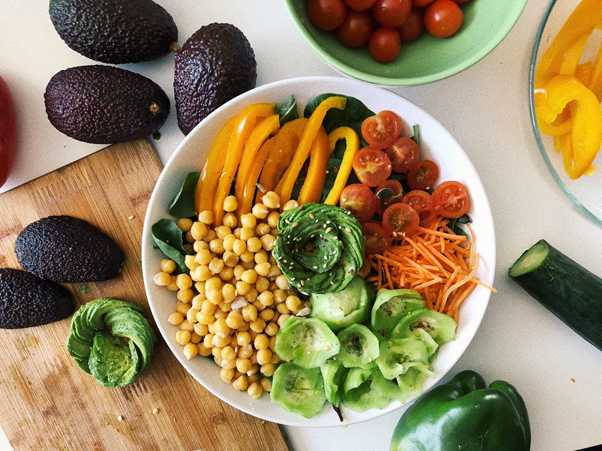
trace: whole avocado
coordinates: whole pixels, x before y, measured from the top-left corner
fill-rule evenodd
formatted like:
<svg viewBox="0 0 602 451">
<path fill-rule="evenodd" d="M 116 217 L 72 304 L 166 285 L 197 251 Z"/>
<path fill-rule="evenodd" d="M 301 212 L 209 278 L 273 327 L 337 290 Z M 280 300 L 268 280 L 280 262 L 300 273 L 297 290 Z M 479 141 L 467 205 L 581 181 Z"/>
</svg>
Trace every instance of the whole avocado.
<svg viewBox="0 0 602 451">
<path fill-rule="evenodd" d="M 137 73 L 114 67 L 102 65 L 91 65 L 70 68 L 59 72 L 51 78 L 44 93 L 46 113 L 53 126 L 66 135 L 80 141 L 99 144 L 111 144 L 143 138 L 158 131 L 169 115 L 170 102 L 165 92 L 153 81 Z"/>
<path fill-rule="evenodd" d="M 27 271 L 43 279 L 60 283 L 76 283 L 108 280 L 115 277 L 120 273 L 125 257 L 118 245 L 106 234 L 87 222 L 70 216 L 50 216 L 31 223 L 19 234 L 16 240 L 14 252 L 20 265 Z"/>
<path fill-rule="evenodd" d="M 174 90 L 179 129 L 186 135 L 205 117 L 221 105 L 235 97 L 255 87 L 257 75 L 254 51 L 244 34 L 232 24 L 213 23 L 202 27 L 183 44 L 181 52 L 175 56 Z"/>
<path fill-rule="evenodd" d="M 12 329 L 32 327 L 47 324 L 67 318 L 74 312 L 74 305 L 71 295 L 67 289 L 56 283 L 40 279 L 34 275 L 21 270 L 6 268 L 1 268 L 0 273 L 0 328 Z"/>
<path fill-rule="evenodd" d="M 177 40 L 179 33 L 172 17 L 164 8 L 150 0 L 50 0 L 49 11 L 51 20 L 58 34 L 71 49 L 95 61 L 116 64 L 133 63 L 157 59 L 171 51 L 171 47 Z"/>
</svg>

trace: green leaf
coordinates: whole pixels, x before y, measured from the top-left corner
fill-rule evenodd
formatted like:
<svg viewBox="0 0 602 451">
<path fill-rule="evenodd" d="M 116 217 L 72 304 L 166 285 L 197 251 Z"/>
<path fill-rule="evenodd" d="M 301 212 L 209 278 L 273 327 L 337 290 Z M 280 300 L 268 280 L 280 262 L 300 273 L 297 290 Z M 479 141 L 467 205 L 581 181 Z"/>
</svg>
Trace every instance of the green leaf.
<svg viewBox="0 0 602 451">
<path fill-rule="evenodd" d="M 168 210 L 170 214 L 178 218 L 190 217 L 195 215 L 195 200 L 194 198 L 196 185 L 200 177 L 200 172 L 190 172 L 185 178 L 180 190 L 171 203 Z"/>
<path fill-rule="evenodd" d="M 276 110 L 279 115 L 280 121 L 280 127 L 287 122 L 297 119 L 299 116 L 297 103 L 293 95 L 291 95 L 289 102 L 285 104 L 277 106 Z"/>
<path fill-rule="evenodd" d="M 182 272 L 188 274 L 189 270 L 185 263 L 185 256 L 189 254 L 183 247 L 182 232 L 177 226 L 174 221 L 167 219 L 161 219 L 151 226 L 152 237 L 159 248 L 166 256 L 176 262 Z"/>
<path fill-rule="evenodd" d="M 369 146 L 361 134 L 361 125 L 363 120 L 376 114 L 369 109 L 359 100 L 355 98 L 338 94 L 326 93 L 318 96 L 311 100 L 306 106 L 304 112 L 304 117 L 309 117 L 321 102 L 325 99 L 332 96 L 341 96 L 347 98 L 346 108 L 344 110 L 332 109 L 327 112 L 323 122 L 323 125 L 328 133 L 341 126 L 349 126 L 357 132 L 360 138 L 361 147 Z"/>
</svg>

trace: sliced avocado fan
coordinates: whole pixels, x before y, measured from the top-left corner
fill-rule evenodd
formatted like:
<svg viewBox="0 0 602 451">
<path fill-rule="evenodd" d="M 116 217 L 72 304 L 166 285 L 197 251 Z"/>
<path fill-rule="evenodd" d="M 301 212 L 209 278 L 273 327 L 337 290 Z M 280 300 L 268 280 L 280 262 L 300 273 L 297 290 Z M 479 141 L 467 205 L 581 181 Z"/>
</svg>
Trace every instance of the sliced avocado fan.
<svg viewBox="0 0 602 451">
<path fill-rule="evenodd" d="M 123 387 L 134 381 L 135 377 L 149 365 L 157 339 L 147 320 L 142 315 L 144 309 L 137 305 L 114 298 L 101 298 L 84 305 L 73 315 L 70 331 L 67 338 L 67 349 L 80 368 L 91 375 L 101 384 L 108 387 Z"/>
</svg>

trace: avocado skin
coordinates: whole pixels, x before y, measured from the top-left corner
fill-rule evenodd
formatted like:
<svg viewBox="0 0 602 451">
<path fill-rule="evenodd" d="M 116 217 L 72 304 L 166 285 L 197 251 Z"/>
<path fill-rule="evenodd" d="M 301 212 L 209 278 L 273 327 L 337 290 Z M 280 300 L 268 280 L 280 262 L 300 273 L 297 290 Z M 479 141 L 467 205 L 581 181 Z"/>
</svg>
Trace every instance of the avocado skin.
<svg viewBox="0 0 602 451">
<path fill-rule="evenodd" d="M 193 34 L 184 44 L 181 51 L 175 58 L 174 90 L 179 129 L 186 135 L 211 112 L 229 100 L 255 87 L 257 76 L 255 55 L 250 43 L 242 32 L 231 24 L 213 23 L 203 27 Z"/>
<path fill-rule="evenodd" d="M 0 328 L 9 329 L 27 328 L 51 323 L 67 318 L 74 312 L 74 304 L 70 292 L 59 284 L 41 279 L 34 275 L 21 270 L 6 268 L 0 268 Z"/>
<path fill-rule="evenodd" d="M 134 63 L 156 59 L 170 52 L 170 45 L 178 40 L 178 31 L 172 17 L 164 8 L 150 0 L 50 0 L 49 11 L 51 20 L 58 34 L 71 49 L 87 57 L 96 61 L 114 64 Z"/>
<path fill-rule="evenodd" d="M 99 144 L 111 144 L 144 138 L 159 130 L 169 116 L 170 102 L 165 92 L 153 81 L 139 74 L 126 70 L 110 66 L 98 65 L 72 67 L 59 72 L 51 78 L 44 93 L 46 113 L 53 126 L 66 135 L 80 141 Z M 159 107 L 157 112 L 151 111 L 151 106 Z"/>
<path fill-rule="evenodd" d="M 16 240 L 14 252 L 20 265 L 27 271 L 43 279 L 60 283 L 75 283 L 101 281 L 107 280 L 115 277 L 119 274 L 125 259 L 123 252 L 115 242 L 106 234 L 85 221 L 69 216 L 50 216 L 31 223 L 19 234 Z"/>
</svg>

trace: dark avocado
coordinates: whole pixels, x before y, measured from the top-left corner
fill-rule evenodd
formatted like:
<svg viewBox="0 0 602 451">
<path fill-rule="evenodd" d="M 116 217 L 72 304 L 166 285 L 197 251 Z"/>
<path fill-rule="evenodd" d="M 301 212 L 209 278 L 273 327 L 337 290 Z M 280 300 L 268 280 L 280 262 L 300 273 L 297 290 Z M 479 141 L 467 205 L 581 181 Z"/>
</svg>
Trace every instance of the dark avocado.
<svg viewBox="0 0 602 451">
<path fill-rule="evenodd" d="M 71 49 L 87 57 L 96 61 L 114 64 L 134 63 L 156 59 L 170 52 L 178 37 L 177 28 L 171 15 L 162 7 L 150 0 L 50 0 L 49 12 L 52 23 L 59 35 Z"/>
<path fill-rule="evenodd" d="M 106 234 L 85 221 L 69 216 L 50 216 L 31 223 L 19 234 L 16 240 L 14 252 L 20 265 L 27 271 L 45 280 L 62 283 L 78 283 L 108 280 L 118 275 L 125 260 L 125 256 L 117 244 Z"/>
<path fill-rule="evenodd" d="M 175 66 L 174 89 L 179 129 L 186 135 L 211 112 L 229 100 L 255 87 L 257 77 L 255 56 L 252 47 L 243 33 L 232 24 L 214 23 L 202 27 L 185 42 L 180 53 L 175 58 Z"/>
<path fill-rule="evenodd" d="M 32 327 L 59 321 L 68 317 L 74 312 L 74 305 L 71 295 L 68 290 L 59 284 L 41 279 L 34 275 L 21 270 L 6 268 L 1 268 L 0 273 L 0 328 L 9 329 Z"/>
<path fill-rule="evenodd" d="M 66 135 L 80 141 L 99 144 L 111 144 L 144 138 L 158 131 L 169 115 L 170 102 L 165 92 L 153 81 L 137 73 L 114 67 L 102 65 L 91 65 L 75 67 L 58 72 L 49 82 L 44 95 L 47 115 L 53 126 Z"/>
</svg>

